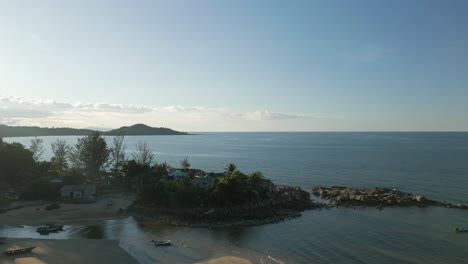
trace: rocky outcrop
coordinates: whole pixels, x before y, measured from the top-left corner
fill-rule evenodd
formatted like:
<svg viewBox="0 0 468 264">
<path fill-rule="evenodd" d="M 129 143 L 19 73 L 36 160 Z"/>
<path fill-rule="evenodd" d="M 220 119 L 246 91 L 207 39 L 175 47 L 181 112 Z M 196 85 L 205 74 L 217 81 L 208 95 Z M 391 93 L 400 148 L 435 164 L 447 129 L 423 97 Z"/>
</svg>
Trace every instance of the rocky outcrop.
<svg viewBox="0 0 468 264">
<path fill-rule="evenodd" d="M 399 207 L 420 206 L 418 207 L 437 206 L 442 206 L 450 208 L 468 209 L 468 206 L 463 204 L 456 204 L 431 200 L 421 195 L 415 195 L 394 189 L 384 188 L 367 188 L 363 189 L 355 188 L 351 188 L 340 186 L 335 186 L 327 187 L 317 186 L 312 189 L 313 194 L 318 197 L 328 200 L 327 206 L 332 207 L 364 207 L 372 206 L 381 209 L 387 206 Z"/>
<path fill-rule="evenodd" d="M 299 187 L 286 186 L 282 185 L 272 185 L 269 192 L 268 198 L 263 201 L 236 206 L 220 207 L 212 207 L 172 208 L 134 204 L 127 209 L 128 212 L 138 219 L 167 223 L 172 225 L 206 227 L 219 227 L 239 225 L 239 226 L 256 225 L 278 222 L 286 219 L 300 216 L 302 211 L 310 209 L 323 208 L 323 204 L 313 202 L 310 198 L 310 194 Z"/>
</svg>

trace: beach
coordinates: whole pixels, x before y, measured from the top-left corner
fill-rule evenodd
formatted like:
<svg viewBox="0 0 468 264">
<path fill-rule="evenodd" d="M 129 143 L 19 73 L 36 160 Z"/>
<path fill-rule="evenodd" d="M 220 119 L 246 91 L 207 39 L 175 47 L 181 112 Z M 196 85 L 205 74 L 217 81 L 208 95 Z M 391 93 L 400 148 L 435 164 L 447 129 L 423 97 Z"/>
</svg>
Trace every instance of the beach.
<svg viewBox="0 0 468 264">
<path fill-rule="evenodd" d="M 15 256 L 2 256 L 0 259 L 0 264 L 61 264 L 65 263 L 70 264 L 94 263 L 107 264 L 129 264 L 138 263 L 135 259 L 122 249 L 119 246 L 117 241 L 110 240 L 94 239 L 85 240 L 81 239 L 55 240 L 53 239 L 7 239 L 5 244 L 0 245 L 0 250 L 14 249 L 34 246 L 36 247 L 32 252 Z M 198 263 L 199 264 L 251 264 L 250 261 L 238 257 L 230 256 L 225 256 Z"/>
<path fill-rule="evenodd" d="M 6 243 L 0 246 L 0 250 L 14 249 L 34 246 L 36 247 L 32 252 L 15 256 L 2 256 L 0 259 L 0 264 L 46 264 L 60 264 L 65 263 L 69 264 L 90 263 L 100 263 L 104 264 L 109 263 L 123 263 L 127 264 L 138 263 L 133 257 L 120 248 L 117 241 L 96 239 L 83 240 L 81 239 L 57 240 L 31 239 L 14 239 L 8 238 Z"/>
<path fill-rule="evenodd" d="M 103 239 L 43 239 L 21 238 L 6 238 L 5 243 L 0 245 L 0 252 L 7 250 L 36 246 L 32 252 L 15 256 L 1 256 L 0 264 L 20 263 L 35 264 L 42 264 L 65 263 L 69 264 L 80 263 L 139 263 L 136 259 L 119 246 L 119 242 L 115 240 Z M 39 201 L 13 204 L 21 208 L 10 210 L 0 215 L 0 226 L 21 226 L 25 225 L 36 226 L 46 223 L 53 223 L 71 225 L 93 225 L 101 223 L 106 220 L 124 219 L 130 217 L 125 213 L 120 212 L 120 208 L 125 209 L 133 200 L 133 196 L 129 194 L 113 194 L 109 195 L 101 195 L 95 203 L 79 204 L 62 203 L 60 209 L 50 210 L 45 210 L 46 206 L 51 203 Z M 252 263 L 245 259 L 233 256 L 222 256 L 197 263 L 204 264 L 247 264 Z M 112 206 L 108 206 L 109 201 L 112 201 Z"/>
<path fill-rule="evenodd" d="M 0 250 L 15 249 L 34 246 L 36 247 L 32 252 L 22 255 L 1 257 L 0 264 L 19 263 L 37 264 L 50 263 L 66 263 L 70 264 L 77 263 L 139 263 L 119 246 L 117 241 L 101 239 L 71 239 L 61 240 L 53 239 L 7 238 L 4 245 L 0 245 Z M 8 225 L 12 226 L 25 225 L 40 225 L 46 223 L 75 224 L 91 224 L 106 220 L 127 217 L 119 212 L 119 208 L 125 208 L 131 203 L 132 199 L 131 195 L 111 195 L 99 198 L 96 203 L 82 204 L 74 204 L 62 203 L 61 208 L 53 210 L 44 210 L 49 203 L 45 202 L 36 202 L 28 206 L 26 202 L 24 207 L 8 211 L 0 215 L 0 225 Z M 113 205 L 108 208 L 107 204 L 109 200 L 112 200 Z"/>
</svg>

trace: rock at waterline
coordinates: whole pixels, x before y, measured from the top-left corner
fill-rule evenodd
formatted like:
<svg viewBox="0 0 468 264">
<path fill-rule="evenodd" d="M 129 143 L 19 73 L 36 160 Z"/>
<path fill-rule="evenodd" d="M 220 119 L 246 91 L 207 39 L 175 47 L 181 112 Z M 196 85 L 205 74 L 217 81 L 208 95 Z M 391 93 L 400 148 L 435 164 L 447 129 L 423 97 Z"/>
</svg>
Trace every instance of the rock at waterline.
<svg viewBox="0 0 468 264">
<path fill-rule="evenodd" d="M 431 200 L 421 195 L 415 195 L 394 189 L 375 187 L 377 188 L 352 188 L 341 186 L 332 186 L 328 187 L 318 186 L 312 189 L 312 193 L 316 196 L 328 200 L 327 206 L 346 207 L 364 207 L 371 206 L 380 209 L 387 206 L 398 207 L 405 207 L 416 206 L 420 207 L 435 206 L 443 206 L 449 208 L 468 209 L 467 205 L 457 203 L 457 204 Z"/>
</svg>

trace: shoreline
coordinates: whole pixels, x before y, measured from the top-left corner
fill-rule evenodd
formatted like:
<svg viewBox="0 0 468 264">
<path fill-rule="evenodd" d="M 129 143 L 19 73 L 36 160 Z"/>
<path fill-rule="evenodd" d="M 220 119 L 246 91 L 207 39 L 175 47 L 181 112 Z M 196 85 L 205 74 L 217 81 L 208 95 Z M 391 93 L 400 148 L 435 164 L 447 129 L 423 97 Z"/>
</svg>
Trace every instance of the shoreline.
<svg viewBox="0 0 468 264">
<path fill-rule="evenodd" d="M 89 239 L 85 241 L 81 239 L 66 239 L 62 240 L 52 239 L 13 238 L 12 238 L 6 238 L 5 244 L 0 244 L 0 250 L 14 249 L 34 246 L 37 247 L 29 253 L 2 257 L 1 264 L 15 264 L 19 263 L 30 264 L 58 263 L 77 264 L 83 263 L 124 264 L 138 264 L 137 260 L 120 247 L 118 241 L 99 239 Z"/>
<path fill-rule="evenodd" d="M 387 207 L 427 207 L 434 206 L 464 210 L 468 209 L 468 205 L 460 203 L 453 203 L 428 199 L 424 196 L 400 191 L 396 189 L 378 187 L 368 188 L 354 188 L 343 186 L 329 186 L 331 187 L 315 186 L 312 190 L 313 195 L 327 201 L 326 207 L 348 208 L 367 207 L 374 207 L 377 209 L 381 210 Z"/>
<path fill-rule="evenodd" d="M 302 214 L 298 212 L 292 212 L 287 215 L 281 216 L 277 216 L 264 219 L 242 219 L 226 220 L 226 219 L 217 221 L 211 220 L 186 220 L 186 218 L 181 219 L 170 215 L 146 216 L 133 216 L 133 218 L 144 225 L 148 223 L 165 224 L 173 226 L 187 227 L 206 228 L 222 228 L 226 227 L 249 226 L 257 226 L 261 225 L 278 223 L 284 221 L 300 217 Z"/>
<path fill-rule="evenodd" d="M 64 263 L 69 264 L 95 263 L 104 264 L 139 264 L 138 260 L 125 250 L 119 246 L 119 242 L 114 240 L 100 239 L 44 239 L 22 238 L 6 238 L 0 246 L 0 251 L 29 247 L 37 247 L 28 253 L 10 256 L 2 256 L 0 262 L 2 264 L 60 264 Z M 195 262 L 197 264 L 253 264 L 250 260 L 234 256 L 222 256 Z"/>
<path fill-rule="evenodd" d="M 296 186 L 278 185 L 271 184 L 269 194 L 267 198 L 261 201 L 240 205 L 234 205 L 219 207 L 209 206 L 189 207 L 159 207 L 153 204 L 134 203 L 127 209 L 128 213 L 138 220 L 169 224 L 177 226 L 214 228 L 236 226 L 251 226 L 281 222 L 290 219 L 300 217 L 302 212 L 306 210 L 312 210 L 324 208 L 324 204 L 316 202 L 310 199 L 310 193 L 307 192 Z"/>
<path fill-rule="evenodd" d="M 42 254 L 42 250 L 36 249 L 31 253 L 18 256 L 19 261 L 12 257 L 6 257 L 2 258 L 1 264 L 20 263 L 36 264 L 51 263 L 68 263 L 72 264 L 79 263 L 139 263 L 136 259 L 138 255 L 120 245 L 118 241 L 102 239 L 69 239 L 59 240 L 19 238 L 7 238 L 8 243 L 5 245 L 0 245 L 2 251 L 8 247 L 13 246 L 23 247 L 32 246 L 39 244 L 47 252 L 52 252 L 59 251 L 59 253 L 47 254 Z M 42 206 L 31 205 L 18 209 L 12 210 L 0 215 L 0 225 L 9 225 L 14 218 L 17 222 L 13 225 L 23 224 L 38 225 L 50 220 L 53 222 L 61 221 L 67 224 L 77 224 L 92 225 L 107 220 L 131 217 L 131 213 L 123 215 L 118 213 L 119 207 L 132 202 L 132 195 L 103 195 L 95 203 L 89 204 L 62 204 L 61 208 L 56 210 L 44 211 L 43 209 L 48 203 L 39 201 L 31 202 L 31 204 L 42 203 Z M 209 257 L 194 262 L 202 264 L 251 264 L 253 260 L 247 255 L 240 255 L 225 252 L 226 256 L 214 254 Z M 87 246 L 92 244 L 101 251 L 119 251 L 116 255 L 124 254 L 127 257 L 122 257 L 115 261 L 98 261 L 94 259 L 90 259 L 83 255 L 91 254 Z M 203 223 L 198 225 L 193 221 L 188 222 L 188 224 L 177 223 L 173 223 L 174 226 L 181 226 L 215 228 L 220 228 L 228 226 L 232 226 L 232 223 L 226 224 L 224 221 L 216 225 Z M 73 262 L 64 261 L 56 255 L 65 254 L 79 256 L 84 260 Z M 144 227 L 152 222 L 158 222 L 153 219 L 141 219 L 135 217 L 138 222 Z M 114 207 L 106 210 L 105 206 L 108 199 L 113 199 L 114 203 Z M 279 222 L 277 221 L 261 220 L 258 224 L 265 224 Z M 245 225 L 245 220 L 241 220 L 237 225 Z M 36 210 L 37 206 L 42 208 L 38 213 Z M 333 206 L 338 209 L 347 207 Z M 289 219 L 289 218 L 279 219 L 279 221 Z M 130 258 L 128 262 L 122 260 Z M 323 207 L 323 209 L 328 209 L 331 207 Z M 405 208 L 399 207 L 395 206 L 395 208 Z"/>
<path fill-rule="evenodd" d="M 17 238 L 6 236 L 0 245 L 0 253 L 8 249 L 15 249 L 33 246 L 37 247 L 32 252 L 15 256 L 9 256 L 1 257 L 0 264 L 25 263 L 29 264 L 62 263 L 72 264 L 85 263 L 101 263 L 106 264 L 117 263 L 138 263 L 137 256 L 120 244 L 119 240 L 78 238 L 53 239 L 41 238 Z M 43 209 L 51 202 L 41 201 L 17 202 L 7 211 L 0 214 L 0 226 L 38 226 L 48 222 L 70 225 L 95 225 L 107 220 L 125 219 L 132 216 L 128 214 L 119 214 L 119 208 L 125 208 L 132 203 L 133 199 L 132 195 L 105 195 L 98 198 L 95 203 L 77 204 L 62 203 L 61 208 L 47 211 Z M 200 264 L 251 264 L 251 261 L 240 256 L 220 255 L 194 261 Z M 114 203 L 113 208 L 106 208 L 107 202 L 111 198 Z"/>
</svg>

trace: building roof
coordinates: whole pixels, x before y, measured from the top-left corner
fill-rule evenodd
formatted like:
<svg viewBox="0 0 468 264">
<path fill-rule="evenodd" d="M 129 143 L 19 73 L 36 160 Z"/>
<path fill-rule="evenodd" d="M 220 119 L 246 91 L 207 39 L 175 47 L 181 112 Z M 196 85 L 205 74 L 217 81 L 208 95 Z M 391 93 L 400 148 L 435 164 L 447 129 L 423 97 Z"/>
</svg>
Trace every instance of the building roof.
<svg viewBox="0 0 468 264">
<path fill-rule="evenodd" d="M 173 172 L 169 174 L 169 176 L 174 177 L 184 177 L 185 175 L 185 173 L 179 170 L 174 172 Z"/>
</svg>

